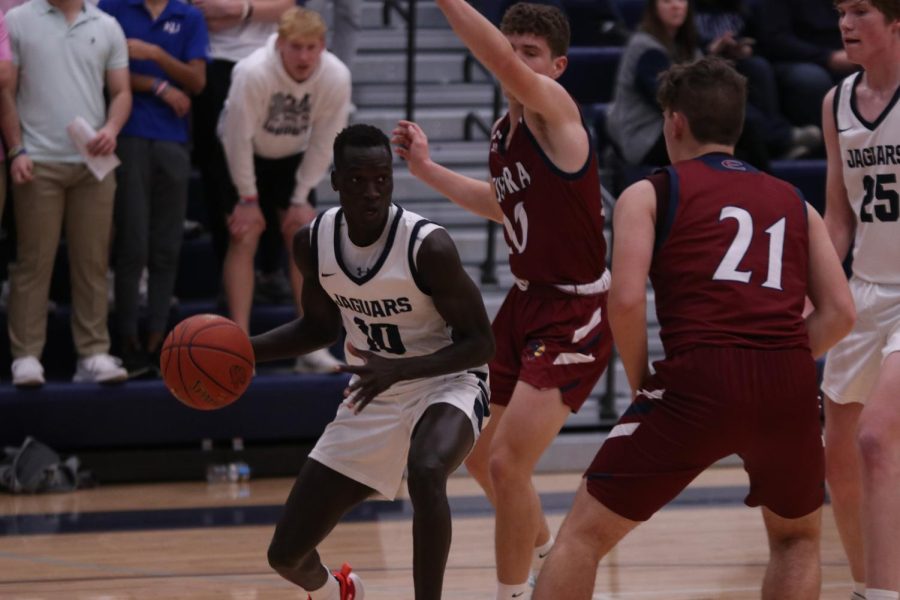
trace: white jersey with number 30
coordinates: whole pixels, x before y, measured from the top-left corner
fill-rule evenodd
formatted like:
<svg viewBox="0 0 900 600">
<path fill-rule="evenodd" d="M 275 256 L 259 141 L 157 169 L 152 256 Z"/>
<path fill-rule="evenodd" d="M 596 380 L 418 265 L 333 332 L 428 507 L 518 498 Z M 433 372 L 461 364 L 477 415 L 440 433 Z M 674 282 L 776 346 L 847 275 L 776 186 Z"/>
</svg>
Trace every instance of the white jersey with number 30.
<svg viewBox="0 0 900 600">
<path fill-rule="evenodd" d="M 311 242 L 317 255 L 319 283 L 340 309 L 346 333 L 346 345 L 376 353 L 385 358 L 411 357 L 431 354 L 452 343 L 450 329 L 436 308 L 416 268 L 416 256 L 425 237 L 440 227 L 418 215 L 396 206 L 391 210 L 387 225 L 389 229 L 383 249 L 371 269 L 365 274 L 355 273 L 342 257 L 341 242 L 347 235 L 347 228 L 340 208 L 329 209 L 314 222 Z M 402 390 L 418 384 L 415 380 L 394 385 L 388 393 L 398 393 Z M 348 364 L 361 364 L 361 360 L 346 352 Z"/>
<path fill-rule="evenodd" d="M 856 225 L 853 270 L 854 275 L 868 282 L 893 285 L 900 284 L 900 269 L 898 261 L 900 254 L 900 106 L 900 88 L 875 122 L 865 119 L 857 109 L 856 89 L 863 76 L 862 71 L 846 78 L 835 90 L 834 109 L 835 121 L 840 144 L 844 183 L 852 209 L 856 217 Z"/>
</svg>

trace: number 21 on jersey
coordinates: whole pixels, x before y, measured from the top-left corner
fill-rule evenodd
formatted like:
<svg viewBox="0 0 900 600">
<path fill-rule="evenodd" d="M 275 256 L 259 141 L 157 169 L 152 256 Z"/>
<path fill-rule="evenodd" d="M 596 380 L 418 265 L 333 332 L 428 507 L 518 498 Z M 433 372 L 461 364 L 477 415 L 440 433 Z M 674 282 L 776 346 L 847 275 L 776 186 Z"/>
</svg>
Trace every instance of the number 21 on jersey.
<svg viewBox="0 0 900 600">
<path fill-rule="evenodd" d="M 753 216 L 743 208 L 728 206 L 721 209 L 719 220 L 732 219 L 737 221 L 738 229 L 736 234 L 713 276 L 713 280 L 730 281 L 749 283 L 752 273 L 748 270 L 739 270 L 739 265 L 746 254 L 752 241 L 754 229 Z M 786 220 L 784 216 L 765 230 L 769 237 L 767 278 L 761 286 L 772 289 L 782 290 L 782 266 Z"/>
</svg>

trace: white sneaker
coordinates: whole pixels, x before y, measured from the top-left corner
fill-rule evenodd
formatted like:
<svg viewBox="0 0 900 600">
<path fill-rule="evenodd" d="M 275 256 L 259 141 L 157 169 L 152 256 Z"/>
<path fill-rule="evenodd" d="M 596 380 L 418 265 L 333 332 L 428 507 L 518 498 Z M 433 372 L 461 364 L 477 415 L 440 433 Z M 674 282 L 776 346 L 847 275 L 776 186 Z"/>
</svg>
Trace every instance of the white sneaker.
<svg viewBox="0 0 900 600">
<path fill-rule="evenodd" d="M 85 358 L 79 359 L 76 372 L 73 378 L 73 382 L 88 382 L 109 383 L 125 381 L 128 377 L 128 373 L 126 369 L 122 367 L 122 360 L 105 353 L 99 353 Z"/>
<path fill-rule="evenodd" d="M 343 364 L 337 359 L 331 355 L 327 349 L 323 348 L 312 352 L 308 354 L 299 356 L 296 361 L 294 368 L 294 373 L 334 373 L 337 366 Z"/>
<path fill-rule="evenodd" d="M 13 361 L 11 366 L 12 378 L 12 383 L 17 386 L 26 387 L 35 387 L 43 385 L 45 382 L 43 367 L 38 359 L 33 356 L 24 356 Z"/>
</svg>

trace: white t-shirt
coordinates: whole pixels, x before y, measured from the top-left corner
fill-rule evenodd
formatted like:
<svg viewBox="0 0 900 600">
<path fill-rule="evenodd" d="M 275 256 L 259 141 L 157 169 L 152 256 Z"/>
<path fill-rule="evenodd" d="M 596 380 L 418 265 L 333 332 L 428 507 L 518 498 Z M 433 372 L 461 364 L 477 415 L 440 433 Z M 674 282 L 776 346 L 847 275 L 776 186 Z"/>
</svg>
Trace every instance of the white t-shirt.
<svg viewBox="0 0 900 600">
<path fill-rule="evenodd" d="M 210 44 L 209 55 L 211 59 L 227 60 L 233 62 L 237 62 L 245 58 L 265 44 L 269 37 L 277 31 L 277 22 L 251 22 L 246 23 L 217 32 L 209 32 L 209 39 Z"/>
</svg>

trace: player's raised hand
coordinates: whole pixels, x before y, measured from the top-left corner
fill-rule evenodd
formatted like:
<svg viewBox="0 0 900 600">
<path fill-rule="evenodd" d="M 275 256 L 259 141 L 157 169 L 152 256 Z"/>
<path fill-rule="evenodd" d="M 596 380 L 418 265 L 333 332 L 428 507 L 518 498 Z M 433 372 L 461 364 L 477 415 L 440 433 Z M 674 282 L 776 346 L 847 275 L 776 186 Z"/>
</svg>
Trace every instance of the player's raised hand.
<svg viewBox="0 0 900 600">
<path fill-rule="evenodd" d="M 342 365 L 338 367 L 339 371 L 357 375 L 358 379 L 344 390 L 344 397 L 349 399 L 346 405 L 356 414 L 362 411 L 370 401 L 401 379 L 398 367 L 399 360 L 386 359 L 372 352 L 360 350 L 352 346 L 347 346 L 348 351 L 353 355 L 366 361 L 363 365 Z"/>
<path fill-rule="evenodd" d="M 404 120 L 400 120 L 397 126 L 392 132 L 391 142 L 394 146 L 395 153 L 407 162 L 410 173 L 417 177 L 421 168 L 431 160 L 427 137 L 423 130 L 414 122 Z"/>
</svg>

